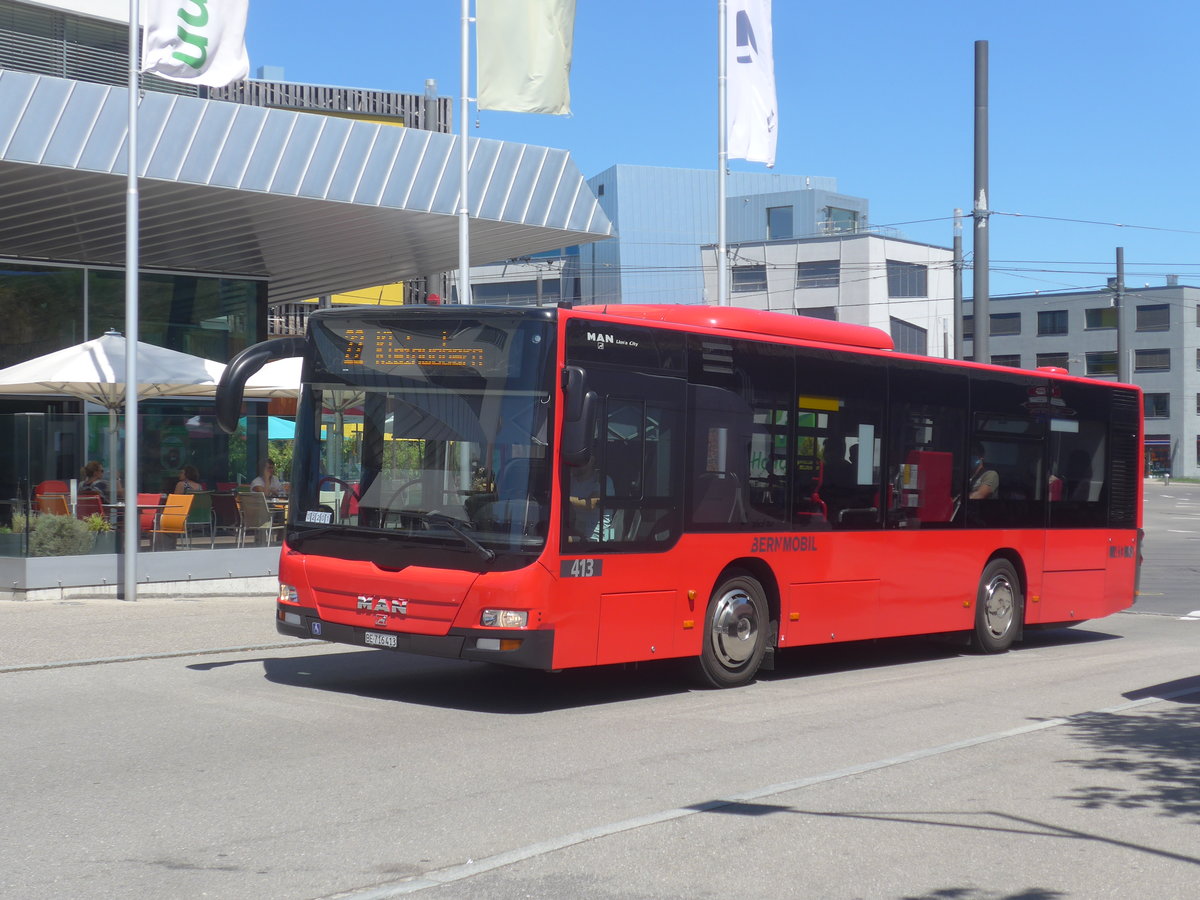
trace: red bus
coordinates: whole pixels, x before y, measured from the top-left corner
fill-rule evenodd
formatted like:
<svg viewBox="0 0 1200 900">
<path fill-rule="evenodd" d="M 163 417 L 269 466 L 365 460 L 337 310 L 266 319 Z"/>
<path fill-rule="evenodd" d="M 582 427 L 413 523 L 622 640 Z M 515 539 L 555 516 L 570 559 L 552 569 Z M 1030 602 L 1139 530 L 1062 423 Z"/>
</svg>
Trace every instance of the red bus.
<svg viewBox="0 0 1200 900">
<path fill-rule="evenodd" d="M 312 315 L 306 338 L 280 339 L 249 348 L 230 364 L 218 395 L 218 418 L 227 430 L 237 423 L 245 380 L 269 358 L 303 355 L 288 525 L 279 567 L 278 632 L 299 637 L 547 670 L 690 657 L 702 681 L 720 687 L 744 684 L 781 649 L 872 638 L 958 632 L 984 652 L 1004 651 L 1029 628 L 1078 623 L 1129 607 L 1135 598 L 1141 539 L 1141 396 L 1136 387 L 1068 376 L 1062 369 L 1020 370 L 898 354 L 887 335 L 873 328 L 736 308 L 616 305 L 572 308 L 406 307 L 399 310 L 332 309 Z"/>
</svg>

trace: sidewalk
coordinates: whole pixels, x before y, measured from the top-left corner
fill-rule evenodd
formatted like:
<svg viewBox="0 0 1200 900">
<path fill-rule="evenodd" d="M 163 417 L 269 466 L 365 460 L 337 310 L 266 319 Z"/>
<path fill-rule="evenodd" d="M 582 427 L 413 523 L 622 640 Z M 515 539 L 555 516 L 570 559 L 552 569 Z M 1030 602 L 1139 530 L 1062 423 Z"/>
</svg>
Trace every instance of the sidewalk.
<svg viewBox="0 0 1200 900">
<path fill-rule="evenodd" d="M 189 652 L 251 648 L 268 645 L 304 643 L 278 634 L 274 624 L 274 592 L 249 594 L 176 598 L 144 598 L 135 603 L 104 597 L 24 603 L 18 602 L 0 603 L 0 671 L 13 668 Z"/>
</svg>

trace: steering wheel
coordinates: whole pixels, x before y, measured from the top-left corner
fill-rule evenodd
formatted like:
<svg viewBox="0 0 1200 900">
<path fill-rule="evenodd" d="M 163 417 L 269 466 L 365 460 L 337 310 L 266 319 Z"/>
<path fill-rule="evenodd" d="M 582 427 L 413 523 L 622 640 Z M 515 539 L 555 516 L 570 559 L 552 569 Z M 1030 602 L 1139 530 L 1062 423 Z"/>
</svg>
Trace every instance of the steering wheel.
<svg viewBox="0 0 1200 900">
<path fill-rule="evenodd" d="M 334 476 L 326 475 L 320 478 L 317 486 L 318 492 L 325 483 L 332 483 L 338 485 L 353 495 L 358 499 L 357 492 L 354 486 Z"/>
<path fill-rule="evenodd" d="M 420 482 L 422 478 L 418 477 L 409 480 L 403 483 L 393 491 L 384 508 L 390 511 L 394 506 L 395 502 L 403 491 L 409 487 Z"/>
</svg>

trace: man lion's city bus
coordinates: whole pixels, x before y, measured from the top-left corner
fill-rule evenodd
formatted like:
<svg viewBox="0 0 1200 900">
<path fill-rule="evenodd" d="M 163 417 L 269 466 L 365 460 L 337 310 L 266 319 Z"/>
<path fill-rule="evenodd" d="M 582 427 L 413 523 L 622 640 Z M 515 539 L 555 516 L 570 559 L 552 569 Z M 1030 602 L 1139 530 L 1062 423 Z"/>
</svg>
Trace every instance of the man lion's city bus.
<svg viewBox="0 0 1200 900">
<path fill-rule="evenodd" d="M 1028 629 L 1077 623 L 1128 608 L 1135 598 L 1141 544 L 1141 394 L 1136 387 L 1070 376 L 1061 369 L 1020 370 L 896 353 L 887 334 L 873 328 L 768 312 L 696 306 L 618 305 L 569 308 L 407 307 L 398 310 L 332 309 L 312 315 L 306 337 L 277 339 L 249 348 L 230 364 L 218 395 L 218 418 L 227 430 L 237 424 L 245 381 L 268 359 L 303 355 L 290 505 L 279 569 L 278 631 L 298 637 L 546 670 L 689 657 L 702 681 L 719 688 L 744 684 L 785 648 L 906 635 L 959 633 L 981 652 L 1003 652 Z"/>
</svg>

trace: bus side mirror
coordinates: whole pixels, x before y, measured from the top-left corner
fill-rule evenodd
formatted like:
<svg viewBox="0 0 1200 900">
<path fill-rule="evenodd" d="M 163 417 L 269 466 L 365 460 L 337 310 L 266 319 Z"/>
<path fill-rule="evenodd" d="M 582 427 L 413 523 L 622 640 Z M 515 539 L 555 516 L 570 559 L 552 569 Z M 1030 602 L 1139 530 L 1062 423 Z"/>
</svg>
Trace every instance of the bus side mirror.
<svg viewBox="0 0 1200 900">
<path fill-rule="evenodd" d="M 560 454 L 562 461 L 568 466 L 582 466 L 592 457 L 592 441 L 598 411 L 599 399 L 596 393 L 587 389 L 587 374 L 582 368 L 570 366 L 563 370 L 562 381 L 564 400 L 564 416 Z"/>
<path fill-rule="evenodd" d="M 217 423 L 225 433 L 233 433 L 237 428 L 242 406 L 244 389 L 247 380 L 269 361 L 304 355 L 306 345 L 304 337 L 287 337 L 273 339 L 247 347 L 234 356 L 225 368 L 215 393 L 215 411 Z"/>
</svg>

